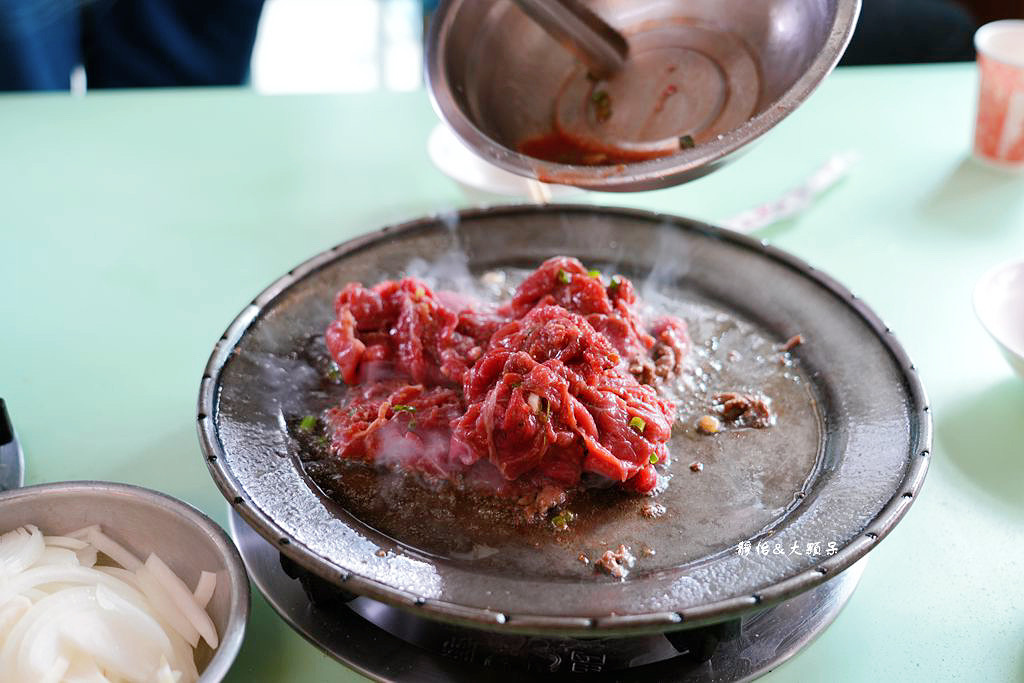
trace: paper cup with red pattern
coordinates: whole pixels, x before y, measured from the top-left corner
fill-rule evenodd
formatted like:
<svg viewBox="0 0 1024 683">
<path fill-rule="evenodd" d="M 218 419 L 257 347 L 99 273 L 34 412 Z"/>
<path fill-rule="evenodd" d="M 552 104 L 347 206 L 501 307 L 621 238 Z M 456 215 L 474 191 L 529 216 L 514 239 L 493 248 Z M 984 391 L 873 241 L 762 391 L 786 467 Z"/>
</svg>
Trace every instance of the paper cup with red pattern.
<svg viewBox="0 0 1024 683">
<path fill-rule="evenodd" d="M 1003 20 L 987 24 L 980 28 L 974 37 L 980 73 L 980 90 L 974 146 L 974 155 L 983 162 L 1016 170 L 1024 170 L 1024 20 Z"/>
</svg>

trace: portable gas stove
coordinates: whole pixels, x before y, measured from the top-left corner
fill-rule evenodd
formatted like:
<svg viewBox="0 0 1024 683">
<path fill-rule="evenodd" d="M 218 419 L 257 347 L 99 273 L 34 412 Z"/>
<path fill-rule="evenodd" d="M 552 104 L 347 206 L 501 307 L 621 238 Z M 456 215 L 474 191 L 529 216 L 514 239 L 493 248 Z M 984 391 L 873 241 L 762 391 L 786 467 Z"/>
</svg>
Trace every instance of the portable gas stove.
<svg viewBox="0 0 1024 683">
<path fill-rule="evenodd" d="M 863 559 L 834 578 L 787 601 L 737 619 L 702 627 L 628 638 L 557 638 L 495 633 L 425 619 L 367 598 L 347 593 L 298 567 L 245 523 L 235 512 L 230 513 L 230 530 L 253 582 L 280 616 L 307 640 L 351 669 L 378 681 L 520 681 L 526 673 L 534 680 L 576 675 L 589 681 L 619 680 L 628 671 L 630 681 L 747 681 L 773 669 L 797 653 L 833 622 L 856 588 L 868 558 Z"/>
</svg>

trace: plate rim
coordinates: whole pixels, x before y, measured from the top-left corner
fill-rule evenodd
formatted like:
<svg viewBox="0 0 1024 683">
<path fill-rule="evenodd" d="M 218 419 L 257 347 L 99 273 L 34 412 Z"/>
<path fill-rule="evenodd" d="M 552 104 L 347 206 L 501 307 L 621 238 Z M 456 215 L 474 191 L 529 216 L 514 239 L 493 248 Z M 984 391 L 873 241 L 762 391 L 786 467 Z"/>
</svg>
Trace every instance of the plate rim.
<svg viewBox="0 0 1024 683">
<path fill-rule="evenodd" d="M 730 619 L 748 610 L 770 606 L 824 582 L 862 558 L 886 536 L 904 516 L 920 491 L 931 460 L 933 430 L 930 405 L 915 366 L 891 329 L 859 297 L 835 279 L 801 259 L 764 241 L 683 216 L 639 209 L 579 204 L 547 204 L 539 205 L 505 205 L 457 210 L 458 220 L 553 213 L 616 216 L 683 228 L 754 251 L 794 270 L 825 288 L 843 302 L 868 326 L 901 371 L 907 392 L 908 414 L 917 419 L 918 431 L 910 439 L 913 450 L 900 485 L 859 535 L 834 554 L 801 571 L 750 594 L 736 596 L 681 610 L 591 617 L 516 615 L 417 596 L 410 592 L 343 569 L 299 542 L 245 496 L 245 491 L 224 462 L 226 454 L 218 437 L 214 417 L 218 396 L 218 378 L 239 340 L 264 308 L 293 283 L 343 255 L 356 252 L 389 235 L 403 234 L 451 217 L 452 212 L 439 212 L 373 230 L 338 244 L 307 259 L 271 283 L 234 318 L 215 345 L 203 372 L 197 406 L 197 432 L 207 466 L 220 492 L 247 523 L 291 559 L 330 582 L 422 616 L 448 622 L 511 632 L 593 635 L 620 634 L 670 630 Z"/>
</svg>

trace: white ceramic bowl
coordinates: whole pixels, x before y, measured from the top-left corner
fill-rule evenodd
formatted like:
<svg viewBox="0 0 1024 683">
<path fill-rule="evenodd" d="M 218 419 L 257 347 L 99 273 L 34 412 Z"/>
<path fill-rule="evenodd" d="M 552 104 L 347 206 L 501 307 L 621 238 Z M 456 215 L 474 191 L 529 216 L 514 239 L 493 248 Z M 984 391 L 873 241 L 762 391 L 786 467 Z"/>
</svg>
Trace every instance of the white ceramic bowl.
<svg viewBox="0 0 1024 683">
<path fill-rule="evenodd" d="M 1003 354 L 1020 377 L 1024 378 L 1024 258 L 994 267 L 984 274 L 975 287 L 974 296 L 974 307 L 980 321 L 999 346 Z"/>
<path fill-rule="evenodd" d="M 207 609 L 220 637 L 219 647 L 213 652 L 202 642 L 196 653 L 196 663 L 200 673 L 200 683 L 216 683 L 226 676 L 241 646 L 249 614 L 250 588 L 242 560 L 232 541 L 216 523 L 188 504 L 159 492 L 125 484 L 91 481 L 46 484 L 10 490 L 0 494 L 0 531 L 7 531 L 26 524 L 34 524 L 47 534 L 63 534 L 94 524 L 100 524 L 105 533 L 142 558 L 155 551 L 188 585 L 194 585 L 203 569 L 217 574 L 216 588 Z"/>
</svg>

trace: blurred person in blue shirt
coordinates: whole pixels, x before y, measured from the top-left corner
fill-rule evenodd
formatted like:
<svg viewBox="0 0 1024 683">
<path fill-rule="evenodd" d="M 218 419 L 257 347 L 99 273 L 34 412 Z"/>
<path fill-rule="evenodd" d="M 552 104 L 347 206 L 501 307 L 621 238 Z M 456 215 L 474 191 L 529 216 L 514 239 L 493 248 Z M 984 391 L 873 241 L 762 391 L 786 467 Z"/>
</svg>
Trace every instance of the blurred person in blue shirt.
<svg viewBox="0 0 1024 683">
<path fill-rule="evenodd" d="M 0 90 L 69 90 L 71 71 L 80 65 L 84 67 L 89 88 L 164 86 L 237 85 L 246 81 L 263 0 L 0 0 Z"/>
<path fill-rule="evenodd" d="M 961 4 L 953 0 L 862 0 L 861 11 L 855 32 L 841 62 L 842 65 L 894 64 L 962 61 L 974 59 L 973 35 L 978 26 L 970 12 Z"/>
<path fill-rule="evenodd" d="M 72 70 L 80 64 L 84 67 L 89 88 L 160 86 L 234 85 L 245 83 L 263 0 L 0 0 L 0 90 L 68 90 Z M 970 14 L 953 0 L 864 0 L 857 28 L 842 64 L 871 64 L 967 60 L 973 58 L 972 35 L 976 25 Z M 435 10 L 439 0 L 421 0 L 425 21 Z"/>
</svg>

